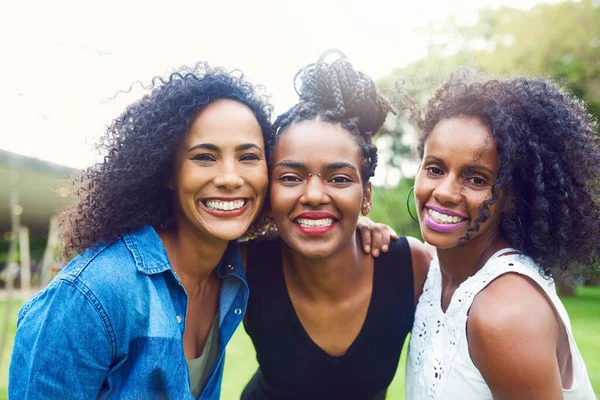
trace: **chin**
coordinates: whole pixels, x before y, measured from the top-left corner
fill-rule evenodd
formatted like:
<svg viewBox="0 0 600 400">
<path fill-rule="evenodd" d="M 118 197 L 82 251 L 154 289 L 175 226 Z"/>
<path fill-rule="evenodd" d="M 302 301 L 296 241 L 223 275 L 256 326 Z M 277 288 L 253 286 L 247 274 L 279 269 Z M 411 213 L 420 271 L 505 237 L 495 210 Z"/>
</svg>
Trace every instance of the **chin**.
<svg viewBox="0 0 600 400">
<path fill-rule="evenodd" d="M 245 224 L 238 223 L 236 224 L 230 223 L 232 224 L 216 224 L 211 226 L 210 233 L 212 236 L 218 239 L 230 241 L 238 239 L 245 234 L 249 227 L 251 223 Z"/>
<path fill-rule="evenodd" d="M 290 247 L 296 252 L 307 258 L 316 260 L 319 259 L 323 259 L 331 256 L 334 252 L 331 247 L 322 242 L 316 243 L 308 243 L 304 241 L 295 241 Z"/>
<path fill-rule="evenodd" d="M 454 235 L 436 233 L 426 232 L 422 232 L 422 236 L 424 241 L 438 249 L 444 249 L 456 247 L 461 237 L 465 235 Z"/>
</svg>

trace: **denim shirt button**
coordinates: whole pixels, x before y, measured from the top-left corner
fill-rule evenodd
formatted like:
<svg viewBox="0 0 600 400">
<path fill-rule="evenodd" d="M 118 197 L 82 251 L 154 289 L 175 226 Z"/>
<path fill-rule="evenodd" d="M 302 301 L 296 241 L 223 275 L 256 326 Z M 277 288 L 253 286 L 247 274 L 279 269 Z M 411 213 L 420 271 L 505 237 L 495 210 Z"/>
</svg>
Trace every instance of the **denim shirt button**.
<svg viewBox="0 0 600 400">
<path fill-rule="evenodd" d="M 180 323 L 182 322 L 182 317 L 180 315 L 176 315 L 178 316 L 176 317 L 179 324 Z"/>
<path fill-rule="evenodd" d="M 237 308 L 234 310 L 234 314 L 236 315 L 240 315 L 242 312 L 243 311 L 239 308 Z"/>
<path fill-rule="evenodd" d="M 234 268 L 235 267 L 231 264 L 230 264 L 226 267 L 230 270 L 233 270 Z"/>
</svg>

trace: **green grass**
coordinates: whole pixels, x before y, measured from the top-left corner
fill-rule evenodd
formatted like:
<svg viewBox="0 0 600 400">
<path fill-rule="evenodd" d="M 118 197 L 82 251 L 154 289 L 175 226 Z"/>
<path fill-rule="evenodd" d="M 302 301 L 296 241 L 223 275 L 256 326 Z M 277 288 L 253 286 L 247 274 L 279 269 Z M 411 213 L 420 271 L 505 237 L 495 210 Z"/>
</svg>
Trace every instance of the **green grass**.
<svg viewBox="0 0 600 400">
<path fill-rule="evenodd" d="M 577 289 L 575 298 L 563 298 L 563 303 L 568 311 L 575 339 L 579 349 L 584 359 L 595 393 L 600 394 L 600 335 L 600 287 L 582 287 Z M 237 400 L 245 385 L 257 367 L 254 350 L 250 340 L 241 326 L 228 346 L 225 373 L 223 381 L 222 400 Z M 404 347 L 395 378 L 389 388 L 387 398 L 389 400 L 405 400 L 404 392 L 405 370 L 408 339 Z"/>
<path fill-rule="evenodd" d="M 596 393 L 600 394 L 600 341 L 600 287 L 585 287 L 577 289 L 577 296 L 573 298 L 563 298 L 563 302 L 569 313 L 576 342 L 583 356 L 593 386 Z M 238 400 L 241 392 L 257 367 L 254 350 L 251 341 L 241 326 L 235 334 L 228 346 L 225 371 L 223 379 L 222 400 Z M 14 335 L 16 317 L 20 302 L 11 309 L 10 341 L 0 364 L 0 400 L 7 398 L 7 373 L 10 356 L 8 348 L 12 347 L 12 335 Z M 396 375 L 389 389 L 387 399 L 396 400 L 404 399 L 404 380 L 406 357 L 406 347 L 405 345 Z M 5 302 L 0 302 L 0 315 L 4 315 Z"/>
<path fill-rule="evenodd" d="M 11 317 L 9 323 L 8 329 L 7 342 L 0 361 L 0 400 L 8 399 L 8 394 L 7 390 L 8 382 L 8 368 L 10 360 L 10 356 L 13 343 L 14 336 L 16 329 L 16 322 L 18 311 L 22 304 L 22 301 L 13 301 L 10 310 Z M 6 311 L 6 301 L 0 301 L 0 329 L 3 328 L 4 319 Z"/>
</svg>

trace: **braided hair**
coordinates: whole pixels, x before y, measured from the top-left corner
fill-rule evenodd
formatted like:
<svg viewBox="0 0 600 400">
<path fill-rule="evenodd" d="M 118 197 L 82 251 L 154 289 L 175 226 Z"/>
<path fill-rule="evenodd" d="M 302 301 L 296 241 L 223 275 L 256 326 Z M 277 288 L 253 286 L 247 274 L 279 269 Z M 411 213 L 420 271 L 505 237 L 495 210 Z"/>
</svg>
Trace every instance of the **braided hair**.
<svg viewBox="0 0 600 400">
<path fill-rule="evenodd" d="M 272 153 L 279 138 L 290 125 L 304 121 L 319 119 L 324 122 L 338 124 L 348 131 L 361 149 L 362 171 L 362 177 L 366 183 L 374 174 L 377 163 L 377 149 L 373 143 L 373 137 L 382 126 L 388 113 L 392 109 L 389 103 L 378 91 L 373 80 L 364 73 L 354 70 L 350 62 L 341 51 L 333 49 L 322 54 L 317 63 L 307 65 L 294 76 L 294 87 L 300 99 L 298 103 L 282 114 L 275 121 L 269 147 Z M 335 54 L 340 57 L 329 64 L 324 59 L 331 54 Z M 301 85 L 299 90 L 296 83 L 299 78 Z"/>
<path fill-rule="evenodd" d="M 540 78 L 488 79 L 464 70 L 458 70 L 436 91 L 423 112 L 403 93 L 401 102 L 410 110 L 412 120 L 421 133 L 417 151 L 422 160 L 426 140 L 437 123 L 444 119 L 466 116 L 475 118 L 491 129 L 500 159 L 498 179 L 492 187 L 492 197 L 481 205 L 479 216 L 460 242 L 466 242 L 490 216 L 489 208 L 498 201 L 501 189 L 506 202 L 512 206 L 502 214 L 500 229 L 501 234 L 513 247 L 532 258 L 545 276 L 552 276 L 561 271 L 582 272 L 581 266 L 592 272 L 597 258 L 600 239 L 600 153 L 597 124 L 586 111 L 581 101 L 563 91 L 555 84 Z"/>
</svg>

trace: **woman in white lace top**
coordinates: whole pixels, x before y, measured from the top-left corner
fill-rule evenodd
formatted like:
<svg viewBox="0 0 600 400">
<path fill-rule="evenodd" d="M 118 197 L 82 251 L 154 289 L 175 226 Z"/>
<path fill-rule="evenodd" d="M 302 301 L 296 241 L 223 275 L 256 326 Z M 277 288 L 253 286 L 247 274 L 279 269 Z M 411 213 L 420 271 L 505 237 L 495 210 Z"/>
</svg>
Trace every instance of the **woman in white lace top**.
<svg viewBox="0 0 600 400">
<path fill-rule="evenodd" d="M 421 134 L 419 149 L 421 164 L 415 183 L 415 197 L 423 238 L 437 249 L 418 305 L 410 344 L 407 374 L 407 399 L 595 399 L 583 360 L 573 339 L 569 318 L 555 290 L 553 278 L 558 273 L 574 276 L 585 267 L 592 272 L 600 241 L 600 153 L 597 130 L 581 102 L 545 80 L 524 78 L 493 80 L 458 71 L 437 90 L 423 113 L 405 94 L 404 99 Z"/>
</svg>

